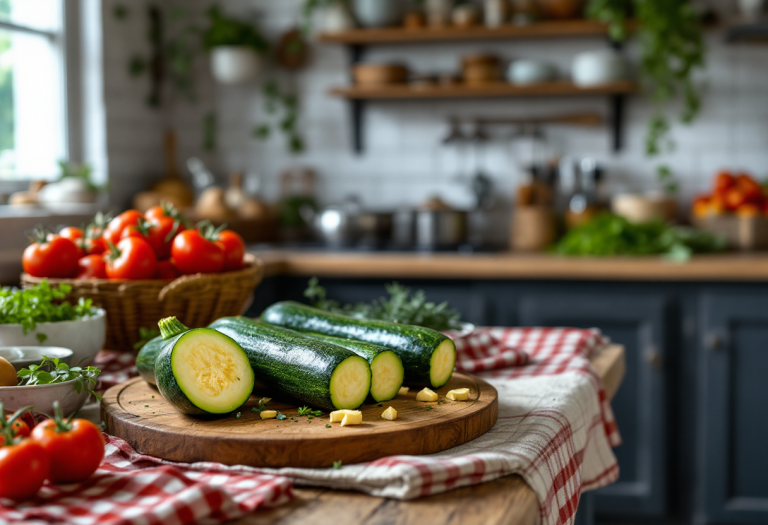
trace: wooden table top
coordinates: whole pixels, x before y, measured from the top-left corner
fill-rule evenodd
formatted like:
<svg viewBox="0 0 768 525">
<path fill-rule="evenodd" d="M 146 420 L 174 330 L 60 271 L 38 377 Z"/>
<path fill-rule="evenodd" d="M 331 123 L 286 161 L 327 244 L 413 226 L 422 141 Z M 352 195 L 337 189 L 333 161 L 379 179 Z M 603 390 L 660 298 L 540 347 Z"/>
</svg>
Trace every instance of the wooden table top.
<svg viewBox="0 0 768 525">
<path fill-rule="evenodd" d="M 479 279 L 615 280 L 640 281 L 720 281 L 743 282 L 768 281 L 768 253 L 699 255 L 684 263 L 671 262 L 660 257 L 565 258 L 546 254 L 527 254 L 506 252 L 483 254 L 433 253 L 406 253 L 314 252 L 278 250 L 262 252 L 253 251 L 265 264 L 266 275 L 276 275 L 366 278 Z"/>
<path fill-rule="evenodd" d="M 512 475 L 489 482 L 407 502 L 369 496 L 361 493 L 323 489 L 294 488 L 294 500 L 289 503 L 272 510 L 257 512 L 238 521 L 237 525 L 295 525 L 307 523 L 314 525 L 387 525 L 397 523 L 460 523 L 494 525 L 534 525 L 540 522 L 539 504 L 534 492 L 518 475 Z M 592 364 L 598 374 L 602 377 L 607 397 L 612 400 L 620 385 L 625 373 L 625 356 L 623 347 L 614 345 L 606 348 L 592 358 Z"/>
</svg>

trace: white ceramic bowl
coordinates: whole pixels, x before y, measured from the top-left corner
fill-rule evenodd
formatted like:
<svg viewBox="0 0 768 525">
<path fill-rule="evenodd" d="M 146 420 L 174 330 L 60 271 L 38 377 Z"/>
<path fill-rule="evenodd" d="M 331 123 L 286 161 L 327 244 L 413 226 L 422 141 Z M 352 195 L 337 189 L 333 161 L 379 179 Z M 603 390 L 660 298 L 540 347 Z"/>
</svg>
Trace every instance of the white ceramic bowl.
<svg viewBox="0 0 768 525">
<path fill-rule="evenodd" d="M 72 350 L 73 354 L 70 365 L 74 366 L 91 364 L 95 356 L 104 346 L 106 335 L 106 312 L 102 309 L 96 309 L 96 315 L 80 320 L 38 324 L 35 329 L 24 335 L 22 325 L 10 324 L 0 324 L 0 346 L 39 346 L 43 343 L 48 346 L 63 348 Z M 48 337 L 42 342 L 37 338 L 37 334 L 44 334 Z"/>
<path fill-rule="evenodd" d="M 78 410 L 84 405 L 89 395 L 85 388 L 79 394 L 75 389 L 75 380 L 68 382 L 46 385 L 0 387 L 0 398 L 7 413 L 12 413 L 21 408 L 28 406 L 32 406 L 38 411 L 49 415 L 53 415 L 53 402 L 58 400 L 65 417 Z"/>
<path fill-rule="evenodd" d="M 520 85 L 532 84 L 551 81 L 557 78 L 557 70 L 555 66 L 547 62 L 535 60 L 517 60 L 509 64 L 507 72 L 507 79 L 510 83 Z"/>
<path fill-rule="evenodd" d="M 254 49 L 244 46 L 220 46 L 212 49 L 211 54 L 211 69 L 213 77 L 221 84 L 230 85 L 244 84 L 254 79 L 261 72 L 263 61 L 261 57 Z"/>
<path fill-rule="evenodd" d="M 33 364 L 39 364 L 44 357 L 57 358 L 62 362 L 70 365 L 73 354 L 72 350 L 63 348 L 38 346 L 34 347 L 18 346 L 12 346 L 8 347 L 0 347 L 0 356 L 6 359 L 13 365 L 17 372 L 23 368 L 27 368 Z"/>
<path fill-rule="evenodd" d="M 572 80 L 577 86 L 586 87 L 604 84 L 615 81 L 622 80 L 627 78 L 628 70 L 627 65 L 623 57 L 617 52 L 610 50 L 599 50 L 582 53 L 576 56 L 572 65 Z"/>
</svg>

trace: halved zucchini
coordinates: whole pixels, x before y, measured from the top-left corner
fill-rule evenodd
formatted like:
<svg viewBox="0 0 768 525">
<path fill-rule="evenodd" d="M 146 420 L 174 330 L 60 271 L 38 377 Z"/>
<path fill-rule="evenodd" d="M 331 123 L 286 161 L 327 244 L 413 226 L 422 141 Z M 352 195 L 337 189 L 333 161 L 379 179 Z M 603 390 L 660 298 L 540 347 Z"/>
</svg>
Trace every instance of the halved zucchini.
<svg viewBox="0 0 768 525">
<path fill-rule="evenodd" d="M 234 411 L 247 401 L 254 387 L 254 374 L 244 350 L 231 338 L 214 330 L 206 328 L 187 330 L 174 318 L 162 320 L 159 324 L 164 336 L 175 333 L 164 346 L 155 363 L 155 375 L 158 388 L 162 396 L 180 412 L 191 415 L 224 414 Z"/>
</svg>

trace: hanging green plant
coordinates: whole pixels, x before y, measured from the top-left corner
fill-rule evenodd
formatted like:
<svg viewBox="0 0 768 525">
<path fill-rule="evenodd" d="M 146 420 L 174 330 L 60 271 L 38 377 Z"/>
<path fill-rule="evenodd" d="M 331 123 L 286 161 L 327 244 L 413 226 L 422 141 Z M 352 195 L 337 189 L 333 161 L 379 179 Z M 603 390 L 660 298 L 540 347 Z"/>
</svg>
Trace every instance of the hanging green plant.
<svg viewBox="0 0 768 525">
<path fill-rule="evenodd" d="M 270 45 L 256 26 L 242 20 L 224 15 L 218 6 L 213 6 L 208 10 L 207 15 L 211 25 L 203 32 L 203 42 L 205 49 L 209 50 L 221 46 L 242 46 L 249 47 L 260 53 L 266 52 Z"/>
<path fill-rule="evenodd" d="M 636 22 L 637 28 L 636 32 L 641 48 L 640 76 L 642 84 L 654 106 L 654 112 L 650 119 L 645 144 L 646 155 L 655 157 L 675 149 L 670 134 L 672 128 L 669 117 L 677 104 L 682 103 L 682 109 L 678 109 L 680 121 L 684 124 L 692 123 L 700 111 L 703 91 L 703 86 L 695 81 L 695 71 L 704 67 L 706 55 L 701 17 L 688 0 L 590 0 L 587 11 L 589 17 L 608 24 L 611 38 L 615 41 L 622 42 L 627 38 L 627 17 L 631 12 Z M 670 184 L 671 170 L 666 166 L 661 166 L 657 169 L 660 179 L 668 192 L 676 191 L 676 185 Z"/>
<path fill-rule="evenodd" d="M 304 141 L 298 130 L 299 104 L 296 95 L 285 92 L 276 81 L 269 81 L 264 86 L 264 110 L 272 122 L 266 122 L 254 128 L 253 136 L 261 140 L 268 140 L 273 134 L 274 127 L 283 133 L 287 141 L 287 149 L 290 154 L 298 155 L 304 152 L 305 148 Z"/>
</svg>

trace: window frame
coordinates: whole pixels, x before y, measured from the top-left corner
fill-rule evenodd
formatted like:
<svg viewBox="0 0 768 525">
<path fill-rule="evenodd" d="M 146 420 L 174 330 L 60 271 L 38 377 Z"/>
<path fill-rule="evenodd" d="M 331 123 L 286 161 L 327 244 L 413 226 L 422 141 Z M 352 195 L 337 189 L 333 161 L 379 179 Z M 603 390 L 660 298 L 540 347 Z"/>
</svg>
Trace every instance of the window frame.
<svg viewBox="0 0 768 525">
<path fill-rule="evenodd" d="M 48 31 L 0 20 L 0 30 L 20 32 L 41 36 L 59 44 L 63 75 L 63 93 L 62 93 L 65 127 L 65 137 L 64 141 L 66 154 L 71 161 L 82 162 L 84 156 L 83 127 L 81 44 L 81 0 L 59 0 L 62 13 L 62 31 Z M 0 180 L 0 196 L 26 190 L 33 178 L 25 178 L 17 180 Z"/>
</svg>

